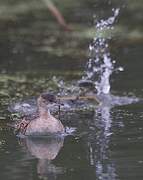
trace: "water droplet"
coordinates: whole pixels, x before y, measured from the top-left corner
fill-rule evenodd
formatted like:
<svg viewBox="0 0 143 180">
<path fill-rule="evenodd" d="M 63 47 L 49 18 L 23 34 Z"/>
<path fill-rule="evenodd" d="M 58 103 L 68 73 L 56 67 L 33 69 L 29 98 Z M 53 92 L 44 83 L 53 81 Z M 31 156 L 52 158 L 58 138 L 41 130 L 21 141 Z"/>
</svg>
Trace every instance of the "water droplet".
<svg viewBox="0 0 143 180">
<path fill-rule="evenodd" d="M 108 94 L 110 91 L 110 77 L 114 71 L 114 67 L 113 64 L 115 64 L 115 59 L 112 63 L 112 60 L 110 56 L 108 40 L 112 37 L 110 36 L 106 37 L 103 37 L 104 31 L 108 30 L 109 29 L 113 29 L 113 24 L 115 21 L 119 13 L 120 8 L 112 8 L 113 14 L 114 15 L 106 19 L 102 19 L 97 22 L 95 21 L 96 23 L 95 28 L 96 26 L 97 36 L 93 38 L 93 42 L 89 45 L 90 56 L 89 60 L 87 64 L 86 75 L 84 75 L 84 79 L 82 76 L 82 79 L 91 80 L 95 82 L 97 91 L 99 91 L 96 93 L 101 94 L 101 93 Z M 119 71 L 123 71 L 123 68 L 119 67 Z"/>
</svg>

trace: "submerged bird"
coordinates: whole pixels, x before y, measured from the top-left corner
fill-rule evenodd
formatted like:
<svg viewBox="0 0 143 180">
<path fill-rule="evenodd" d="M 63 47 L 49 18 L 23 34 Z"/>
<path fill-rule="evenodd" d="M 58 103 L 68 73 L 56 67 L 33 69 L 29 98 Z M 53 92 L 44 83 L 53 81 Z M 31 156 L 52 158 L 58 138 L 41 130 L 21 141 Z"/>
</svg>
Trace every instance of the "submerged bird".
<svg viewBox="0 0 143 180">
<path fill-rule="evenodd" d="M 52 107 L 56 105 L 56 99 L 54 95 L 52 94 L 46 93 L 42 93 L 37 100 L 38 110 L 38 117 L 37 117 L 32 120 L 28 120 L 28 119 L 24 117 L 20 123 L 18 124 L 17 128 L 17 132 L 18 132 L 25 135 L 42 135 L 53 134 L 64 133 L 65 130 L 63 125 L 60 120 L 56 119 L 55 117 L 51 115 L 50 110 Z"/>
</svg>

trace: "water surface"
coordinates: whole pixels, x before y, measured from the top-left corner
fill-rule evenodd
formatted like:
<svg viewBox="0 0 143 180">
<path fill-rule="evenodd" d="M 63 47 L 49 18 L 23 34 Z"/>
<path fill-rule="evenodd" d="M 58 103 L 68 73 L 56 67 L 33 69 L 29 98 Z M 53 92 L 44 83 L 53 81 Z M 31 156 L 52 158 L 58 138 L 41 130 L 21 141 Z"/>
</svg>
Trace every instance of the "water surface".
<svg viewBox="0 0 143 180">
<path fill-rule="evenodd" d="M 94 36 L 93 20 L 92 16 L 95 12 L 99 18 L 111 16 L 111 8 L 121 8 L 120 14 L 115 25 L 114 36 L 109 43 L 111 58 L 116 60 L 117 66 L 124 66 L 124 72 L 116 74 L 115 72 L 111 77 L 111 93 L 118 97 L 121 96 L 143 99 L 143 94 L 142 71 L 143 63 L 141 59 L 143 52 L 142 45 L 143 41 L 142 30 L 142 2 L 138 0 L 138 2 L 132 1 L 126 1 L 123 5 L 117 1 L 111 2 L 101 1 L 83 1 L 79 3 L 73 0 L 71 4 L 67 5 L 69 12 L 61 3 L 60 7 L 67 20 L 72 25 L 76 27 L 74 32 L 64 32 L 54 20 L 43 6 L 29 6 L 34 10 L 18 11 L 14 7 L 18 3 L 13 1 L 13 6 L 9 7 L 7 1 L 1 2 L 3 7 L 7 7 L 7 11 L 3 15 L 0 21 L 0 92 L 1 99 L 0 102 L 0 166 L 1 171 L 0 175 L 0 179 L 15 180 L 55 179 L 70 180 L 91 179 L 106 180 L 143 179 L 143 125 L 142 121 L 143 117 L 143 109 L 142 99 L 140 102 L 117 106 L 109 104 L 97 107 L 84 111 L 78 111 L 65 115 L 62 121 L 67 126 L 76 128 L 74 134 L 68 136 L 61 140 L 57 139 L 52 140 L 42 139 L 26 139 L 20 140 L 6 124 L 11 121 L 6 107 L 13 101 L 33 97 L 44 91 L 51 90 L 58 91 L 58 87 L 53 82 L 53 76 L 57 76 L 58 79 L 64 79 L 65 82 L 74 83 L 81 78 L 84 70 L 88 54 L 88 46 Z"/>
</svg>

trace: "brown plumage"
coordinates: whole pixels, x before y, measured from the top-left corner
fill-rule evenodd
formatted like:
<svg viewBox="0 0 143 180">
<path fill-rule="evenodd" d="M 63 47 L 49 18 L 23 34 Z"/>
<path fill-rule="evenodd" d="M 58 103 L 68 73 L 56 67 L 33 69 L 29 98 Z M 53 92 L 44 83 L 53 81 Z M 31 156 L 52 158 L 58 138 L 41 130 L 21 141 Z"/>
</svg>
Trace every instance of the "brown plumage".
<svg viewBox="0 0 143 180">
<path fill-rule="evenodd" d="M 50 114 L 50 106 L 51 108 L 54 104 L 55 106 L 56 99 L 54 95 L 50 94 L 42 93 L 37 100 L 38 108 L 38 112 L 39 116 L 31 121 L 28 121 L 24 119 L 21 121 L 20 125 L 22 124 L 22 127 L 20 126 L 20 132 L 26 135 L 44 135 L 48 134 L 63 133 L 64 131 L 64 127 L 61 122 L 61 121 L 57 119 Z M 47 109 L 48 106 L 48 111 Z"/>
</svg>

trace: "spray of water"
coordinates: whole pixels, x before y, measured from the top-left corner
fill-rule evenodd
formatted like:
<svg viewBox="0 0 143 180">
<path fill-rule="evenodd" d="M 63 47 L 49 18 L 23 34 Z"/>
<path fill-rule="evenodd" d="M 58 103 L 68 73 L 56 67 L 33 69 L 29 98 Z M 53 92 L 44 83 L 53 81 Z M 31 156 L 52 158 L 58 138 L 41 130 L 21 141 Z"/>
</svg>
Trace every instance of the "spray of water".
<svg viewBox="0 0 143 180">
<path fill-rule="evenodd" d="M 104 35 L 107 30 L 111 30 L 114 28 L 113 25 L 116 19 L 119 14 L 119 8 L 115 9 L 112 9 L 113 13 L 113 16 L 112 16 L 107 19 L 102 19 L 96 23 L 96 30 L 97 34 L 93 41 L 89 46 L 90 57 L 87 64 L 87 68 L 85 74 L 82 78 L 84 80 L 91 80 L 95 83 L 95 87 L 97 90 L 97 94 L 109 94 L 110 92 L 110 77 L 114 70 L 114 65 L 115 61 L 112 62 L 109 50 L 109 46 L 108 42 L 111 37 L 106 35 L 104 36 Z M 118 70 L 122 71 L 123 69 L 120 67 Z"/>
</svg>

